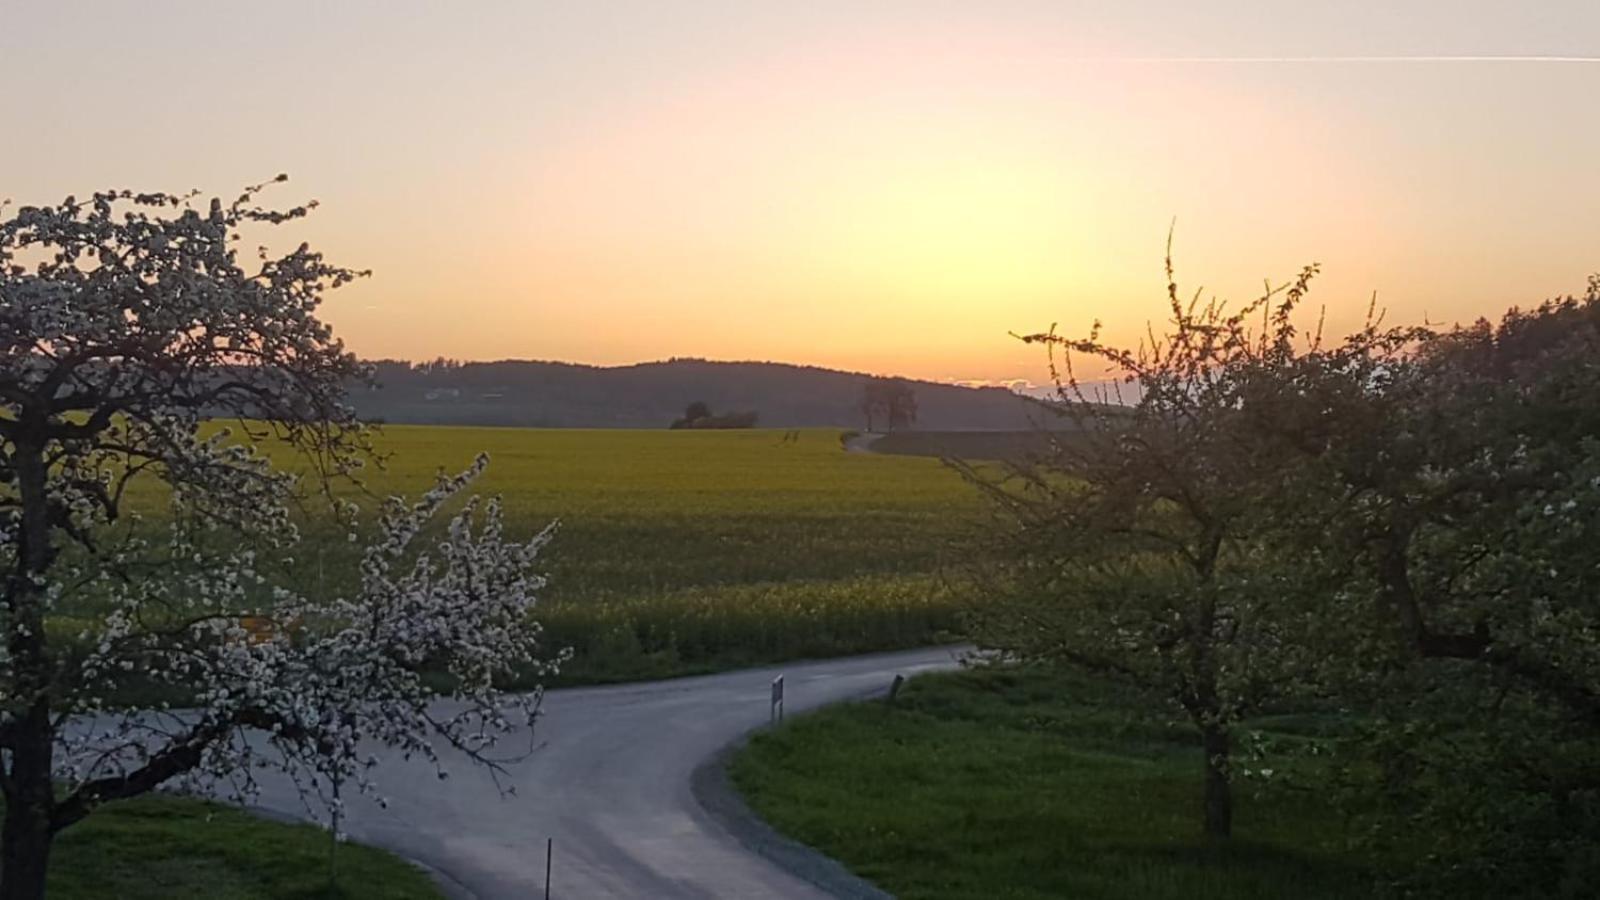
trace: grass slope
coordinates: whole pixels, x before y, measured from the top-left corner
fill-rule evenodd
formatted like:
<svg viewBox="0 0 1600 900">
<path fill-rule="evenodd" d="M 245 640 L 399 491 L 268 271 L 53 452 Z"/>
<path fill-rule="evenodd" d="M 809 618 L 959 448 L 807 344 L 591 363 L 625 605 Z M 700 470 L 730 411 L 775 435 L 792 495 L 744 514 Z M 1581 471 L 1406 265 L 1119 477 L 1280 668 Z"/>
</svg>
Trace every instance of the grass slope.
<svg viewBox="0 0 1600 900">
<path fill-rule="evenodd" d="M 59 836 L 52 854 L 47 893 L 54 900 L 115 897 L 125 900 L 165 900 L 176 897 L 203 897 L 219 900 L 290 900 L 296 898 L 431 900 L 441 896 L 426 873 L 383 851 L 355 844 L 340 844 L 336 858 L 337 876 L 330 888 L 329 833 L 312 826 L 274 823 L 231 808 L 180 797 L 151 795 L 109 805 Z"/>
<path fill-rule="evenodd" d="M 832 707 L 755 737 L 732 763 L 731 776 L 753 807 L 781 831 L 821 850 L 905 900 L 1109 898 L 1355 898 L 1370 895 L 1371 873 L 1346 850 L 1338 819 L 1310 793 L 1246 786 L 1238 788 L 1235 837 L 1229 844 L 1209 844 L 1199 834 L 1200 751 L 1187 730 L 1169 723 L 1138 696 L 1084 678 L 1061 674 L 991 670 L 921 677 L 909 683 L 893 711 L 878 702 Z"/>
</svg>

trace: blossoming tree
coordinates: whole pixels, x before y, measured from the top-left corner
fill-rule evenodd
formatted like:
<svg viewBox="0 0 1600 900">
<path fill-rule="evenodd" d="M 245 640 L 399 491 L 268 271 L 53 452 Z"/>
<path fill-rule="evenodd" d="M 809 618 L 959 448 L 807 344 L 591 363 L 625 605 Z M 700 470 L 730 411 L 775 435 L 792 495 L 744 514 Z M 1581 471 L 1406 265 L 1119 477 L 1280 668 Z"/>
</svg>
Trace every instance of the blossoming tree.
<svg viewBox="0 0 1600 900">
<path fill-rule="evenodd" d="M 354 477 L 370 450 L 366 433 L 341 398 L 366 372 L 316 315 L 324 293 L 364 274 L 331 265 L 305 244 L 284 255 L 238 253 L 245 234 L 303 217 L 314 203 L 279 211 L 258 204 L 263 185 L 201 209 L 196 197 L 109 191 L 51 206 L 0 211 L 0 742 L 0 788 L 6 800 L 0 843 L 0 898 L 42 897 L 53 836 L 104 804 L 180 780 L 246 797 L 259 767 L 276 765 L 336 806 L 338 784 L 371 790 L 374 745 L 441 764 L 440 746 L 492 767 L 502 764 L 501 738 L 532 723 L 539 695 L 497 692 L 495 678 L 515 668 L 540 670 L 539 631 L 528 615 L 541 581 L 530 569 L 549 532 L 518 542 L 503 535 L 498 502 L 467 501 L 440 532 L 426 527 L 486 464 L 483 459 L 414 502 L 387 500 L 360 563 L 359 580 L 342 598 L 296 589 L 292 554 L 299 537 L 291 510 L 309 497 L 324 498 L 341 534 L 356 542 L 358 510 L 324 490 L 334 478 Z M 178 710 L 124 708 L 112 698 L 155 687 L 183 697 Z"/>
<path fill-rule="evenodd" d="M 1067 427 L 1046 431 L 1047 450 L 999 465 L 950 462 L 996 504 L 993 558 L 1008 562 L 998 573 L 983 572 L 992 598 L 968 617 L 977 642 L 1029 659 L 1063 662 L 1122 679 L 1166 695 L 1194 727 L 1203 754 L 1202 825 L 1207 837 L 1229 838 L 1233 827 L 1233 785 L 1240 721 L 1290 690 L 1298 653 L 1279 593 L 1280 568 L 1258 551 L 1263 527 L 1257 509 L 1281 479 L 1286 457 L 1261 442 L 1252 442 L 1243 426 L 1261 401 L 1261 373 L 1275 373 L 1293 358 L 1298 337 L 1294 318 L 1318 269 L 1309 265 L 1295 280 L 1236 309 L 1179 297 L 1169 253 L 1166 269 L 1171 320 L 1134 349 L 1104 342 L 1097 324 L 1087 339 L 1068 339 L 1052 331 L 1022 338 L 1048 348 L 1058 387 L 1053 410 Z M 1111 384 L 1097 389 L 1080 383 L 1073 369 L 1074 356 L 1104 367 Z"/>
</svg>

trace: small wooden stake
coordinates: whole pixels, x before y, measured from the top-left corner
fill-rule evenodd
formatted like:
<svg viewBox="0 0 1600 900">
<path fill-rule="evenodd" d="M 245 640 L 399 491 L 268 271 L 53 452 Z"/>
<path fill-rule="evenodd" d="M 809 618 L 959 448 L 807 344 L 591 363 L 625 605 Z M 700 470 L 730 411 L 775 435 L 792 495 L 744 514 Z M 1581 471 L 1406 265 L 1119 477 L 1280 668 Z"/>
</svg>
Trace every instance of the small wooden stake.
<svg viewBox="0 0 1600 900">
<path fill-rule="evenodd" d="M 905 681 L 903 674 L 896 674 L 887 695 L 886 701 L 886 705 L 890 707 L 894 707 L 898 693 Z"/>
</svg>

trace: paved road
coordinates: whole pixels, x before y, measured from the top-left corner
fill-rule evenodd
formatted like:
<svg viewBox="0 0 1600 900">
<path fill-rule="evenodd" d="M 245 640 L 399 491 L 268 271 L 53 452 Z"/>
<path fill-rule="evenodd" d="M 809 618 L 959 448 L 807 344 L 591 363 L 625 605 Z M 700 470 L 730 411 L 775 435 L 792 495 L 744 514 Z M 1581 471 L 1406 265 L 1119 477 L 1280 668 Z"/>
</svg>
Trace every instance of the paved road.
<svg viewBox="0 0 1600 900">
<path fill-rule="evenodd" d="M 843 442 L 843 447 L 847 452 L 862 453 L 872 452 L 872 445 L 886 436 L 881 433 L 868 432 L 854 434 Z"/>
<path fill-rule="evenodd" d="M 955 666 L 955 650 L 937 649 L 819 661 L 651 683 L 551 691 L 537 731 L 543 747 L 510 773 L 517 795 L 503 797 L 486 774 L 460 761 L 442 783 L 423 765 L 387 761 L 379 773 L 389 809 L 360 797 L 347 802 L 346 832 L 355 840 L 384 847 L 429 865 L 480 898 L 542 897 L 546 837 L 555 839 L 551 897 L 572 900 L 603 898 L 770 898 L 808 900 L 825 894 L 747 850 L 698 804 L 689 786 L 694 769 L 740 735 L 767 722 L 771 678 L 785 674 L 787 708 L 792 713 L 887 687 L 894 675 Z M 269 810 L 304 817 L 306 809 L 284 783 L 268 781 L 258 803 Z"/>
</svg>

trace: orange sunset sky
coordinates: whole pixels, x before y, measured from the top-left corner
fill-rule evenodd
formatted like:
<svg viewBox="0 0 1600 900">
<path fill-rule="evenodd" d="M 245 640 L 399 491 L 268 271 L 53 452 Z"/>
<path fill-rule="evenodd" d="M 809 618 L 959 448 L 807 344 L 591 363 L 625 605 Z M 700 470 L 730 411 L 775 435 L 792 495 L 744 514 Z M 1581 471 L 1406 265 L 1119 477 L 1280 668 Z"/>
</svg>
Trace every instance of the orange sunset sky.
<svg viewBox="0 0 1600 900">
<path fill-rule="evenodd" d="M 285 170 L 292 180 L 271 196 L 283 204 L 315 196 L 323 207 L 292 235 L 376 276 L 333 295 L 326 314 L 353 349 L 366 356 L 559 359 L 611 365 L 674 356 L 779 360 L 946 380 L 1044 380 L 1043 358 L 1006 334 L 1050 326 L 1077 333 L 1101 318 L 1110 337 L 1131 340 L 1162 311 L 1161 250 L 1174 217 L 1180 282 L 1239 299 L 1315 260 L 1325 267 L 1314 293 L 1336 331 L 1356 324 L 1374 290 L 1393 321 L 1468 319 L 1581 289 L 1600 252 L 1600 5 L 1592 2 L 1053 3 L 40 3 L 0 1 L 0 197 L 33 204 L 110 186 L 226 193 Z"/>
</svg>

